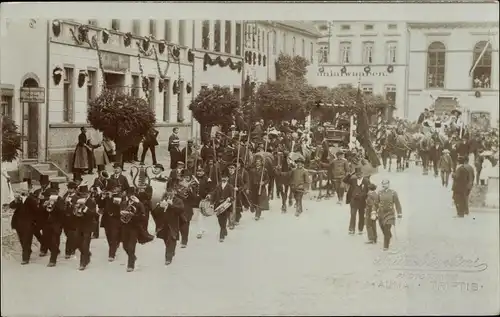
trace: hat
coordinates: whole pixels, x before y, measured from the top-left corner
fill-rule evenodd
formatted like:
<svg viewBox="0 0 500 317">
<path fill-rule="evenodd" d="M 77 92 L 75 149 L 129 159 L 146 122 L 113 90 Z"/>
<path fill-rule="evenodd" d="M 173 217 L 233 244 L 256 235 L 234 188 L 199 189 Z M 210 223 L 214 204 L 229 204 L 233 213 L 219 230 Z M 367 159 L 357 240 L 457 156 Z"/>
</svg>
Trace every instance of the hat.
<svg viewBox="0 0 500 317">
<path fill-rule="evenodd" d="M 183 166 L 186 164 L 182 161 L 178 161 L 176 165 L 179 166 Z"/>
<path fill-rule="evenodd" d="M 196 172 L 205 172 L 205 171 L 202 165 L 199 165 L 196 170 Z"/>
<path fill-rule="evenodd" d="M 387 179 L 383 179 L 381 183 L 383 185 L 389 184 L 391 182 Z"/>
<path fill-rule="evenodd" d="M 163 166 L 164 165 L 157 163 L 159 164 L 155 164 L 154 167 L 154 168 L 159 169 L 161 169 L 163 172 L 165 170 Z"/>
<path fill-rule="evenodd" d="M 41 174 L 39 180 L 40 184 L 42 185 L 49 184 L 49 176 L 44 174 Z"/>
<path fill-rule="evenodd" d="M 441 152 L 444 153 L 449 153 L 451 152 L 447 149 L 445 149 Z"/>
<path fill-rule="evenodd" d="M 187 141 L 188 144 L 192 144 L 193 143 L 193 139 L 192 141 L 191 139 Z"/>
<path fill-rule="evenodd" d="M 136 190 L 134 186 L 133 188 L 132 186 L 128 188 L 127 187 L 126 193 L 127 195 L 131 195 L 135 194 Z"/>
<path fill-rule="evenodd" d="M 179 144 L 179 140 L 177 139 L 176 139 L 172 141 L 173 146 L 174 145 Z"/>
<path fill-rule="evenodd" d="M 230 127 L 232 130 L 232 128 L 236 128 L 236 127 L 233 123 Z"/>
<path fill-rule="evenodd" d="M 108 172 L 103 170 L 104 171 L 102 171 L 98 174 L 104 178 L 108 178 L 110 177 Z"/>
<path fill-rule="evenodd" d="M 235 168 L 236 166 L 237 165 L 233 162 L 232 162 L 228 164 L 227 167 L 228 168 Z"/>
<path fill-rule="evenodd" d="M 67 188 L 70 189 L 75 189 L 77 188 L 77 184 L 74 182 L 70 181 L 69 183 L 68 181 Z"/>
<path fill-rule="evenodd" d="M 261 124 L 258 120 L 255 124 L 257 127 L 257 125 L 261 125 Z"/>
<path fill-rule="evenodd" d="M 89 192 L 89 188 L 87 182 L 85 182 L 81 183 L 78 187 L 78 191 L 81 193 L 87 193 Z"/>
<path fill-rule="evenodd" d="M 59 187 L 59 183 L 55 182 L 50 182 L 50 188 L 53 189 L 57 189 L 58 191 Z"/>
<path fill-rule="evenodd" d="M 121 168 L 121 164 L 117 162 L 116 162 L 114 163 L 113 164 L 113 168 L 117 169 L 115 168 Z"/>
<path fill-rule="evenodd" d="M 181 172 L 181 177 L 192 177 L 192 173 L 187 169 L 183 169 Z"/>
<path fill-rule="evenodd" d="M 297 163 L 304 163 L 305 162 L 303 158 L 299 158 L 294 161 Z"/>
<path fill-rule="evenodd" d="M 227 170 L 223 171 L 225 172 L 222 172 L 221 178 L 229 178 L 229 174 Z"/>
</svg>

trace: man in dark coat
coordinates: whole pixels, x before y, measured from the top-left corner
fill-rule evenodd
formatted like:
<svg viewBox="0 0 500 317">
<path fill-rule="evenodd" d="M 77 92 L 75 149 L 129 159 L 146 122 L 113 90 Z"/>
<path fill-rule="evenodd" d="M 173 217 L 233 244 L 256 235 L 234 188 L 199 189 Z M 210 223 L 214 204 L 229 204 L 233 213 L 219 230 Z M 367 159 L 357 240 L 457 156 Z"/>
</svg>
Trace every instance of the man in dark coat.
<svg viewBox="0 0 500 317">
<path fill-rule="evenodd" d="M 216 209 L 225 202 L 231 202 L 233 198 L 233 194 L 234 188 L 229 182 L 229 176 L 226 170 L 221 177 L 221 182 L 217 185 L 212 193 L 207 196 L 207 199 L 209 199 Z M 225 237 L 228 235 L 227 226 L 231 208 L 229 207 L 226 209 L 218 215 L 217 214 L 218 222 L 220 227 L 219 242 L 224 242 Z"/>
<path fill-rule="evenodd" d="M 122 173 L 122 169 L 120 163 L 115 163 L 113 166 L 114 170 L 114 174 L 110 177 L 109 183 L 110 182 L 117 184 L 121 189 L 121 191 L 127 191 L 130 186 L 127 179 Z"/>
<path fill-rule="evenodd" d="M 465 157 L 459 156 L 457 160 L 458 165 L 453 176 L 453 183 L 452 187 L 453 197 L 457 212 L 457 218 L 463 218 L 466 212 L 468 212 L 468 197 L 470 189 L 469 190 L 471 180 L 470 179 L 471 175 L 467 167 L 464 166 L 465 161 Z M 472 180 L 473 183 L 473 177 Z"/>
<path fill-rule="evenodd" d="M 349 234 L 353 235 L 355 233 L 356 215 L 358 216 L 358 234 L 362 235 L 364 227 L 364 222 L 366 199 L 370 182 L 367 177 L 363 177 L 362 171 L 360 167 L 356 167 L 354 175 L 348 174 L 342 181 L 350 186 L 349 187 L 346 197 L 346 203 L 350 205 L 350 211 Z"/>
<path fill-rule="evenodd" d="M 417 122 L 418 124 L 422 124 L 427 117 L 428 117 L 429 113 L 428 109 L 426 108 L 425 108 L 423 113 L 421 113 L 419 117 Z"/>
<path fill-rule="evenodd" d="M 439 176 L 439 163 L 441 155 L 441 154 L 443 150 L 442 146 L 440 142 L 432 141 L 429 150 L 429 158 L 433 165 L 434 174 L 435 178 Z"/>
<path fill-rule="evenodd" d="M 182 171 L 184 170 L 185 166 L 184 162 L 182 161 L 178 161 L 174 169 L 171 170 L 170 173 L 167 184 L 167 188 L 175 188 L 179 182 L 182 178 Z"/>
<path fill-rule="evenodd" d="M 464 206 L 466 207 L 465 211 L 465 215 L 469 215 L 469 205 L 468 207 L 469 196 L 471 192 L 474 185 L 475 174 L 474 169 L 469 163 L 469 156 L 465 156 L 464 159 L 464 166 L 467 170 L 469 173 L 468 185 L 467 200 L 467 204 Z"/>
<path fill-rule="evenodd" d="M 184 161 L 185 158 L 182 157 L 181 152 L 179 148 L 179 141 L 178 139 L 174 139 L 169 147 L 170 159 L 170 167 L 171 169 L 175 169 L 178 161 Z"/>
<path fill-rule="evenodd" d="M 141 157 L 141 163 L 144 163 L 146 154 L 148 150 L 150 150 L 152 155 L 153 165 L 156 165 L 157 163 L 155 148 L 158 144 L 157 137 L 159 133 L 160 132 L 155 129 L 151 128 L 146 135 L 143 141 L 143 149 Z"/>
</svg>

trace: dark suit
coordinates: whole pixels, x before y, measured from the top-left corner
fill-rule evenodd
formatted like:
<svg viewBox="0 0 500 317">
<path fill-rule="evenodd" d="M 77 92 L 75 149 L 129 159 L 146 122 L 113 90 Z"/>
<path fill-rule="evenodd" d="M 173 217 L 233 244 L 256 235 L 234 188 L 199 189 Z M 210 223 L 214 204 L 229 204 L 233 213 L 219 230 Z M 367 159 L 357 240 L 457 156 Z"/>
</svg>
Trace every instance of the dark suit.
<svg viewBox="0 0 500 317">
<path fill-rule="evenodd" d="M 95 214 L 96 221 L 94 227 L 94 229 L 92 235 L 93 238 L 99 238 L 100 219 L 100 215 L 104 212 L 102 212 L 104 207 L 105 207 L 105 202 L 98 197 L 97 196 L 96 201 L 96 202 L 98 206 L 99 212 Z M 92 188 L 98 188 L 105 191 L 108 186 L 108 180 L 106 179 L 96 178 L 93 183 Z"/>
<path fill-rule="evenodd" d="M 212 203 L 216 208 L 228 198 L 232 198 L 233 194 L 234 188 L 231 184 L 227 183 L 223 189 L 221 184 L 217 185 L 213 192 L 210 194 Z M 231 208 L 229 208 L 217 216 L 220 228 L 220 239 L 224 239 L 228 233 L 227 229 L 227 225 Z"/>
<path fill-rule="evenodd" d="M 364 214 L 366 203 L 366 199 L 370 182 L 367 178 L 363 177 L 361 181 L 360 185 L 358 185 L 358 178 L 354 175 L 349 174 L 343 179 L 344 183 L 348 184 L 349 188 L 346 197 L 346 203 L 350 205 L 350 215 L 349 232 L 353 233 L 355 231 L 356 215 L 358 215 L 358 232 L 362 233 L 364 226 Z"/>
<path fill-rule="evenodd" d="M 182 156 L 178 146 L 172 146 L 169 151 L 170 155 L 170 169 L 175 169 L 177 166 L 177 162 L 180 161 L 184 161 L 185 158 L 183 157 Z"/>
<path fill-rule="evenodd" d="M 181 176 L 177 169 L 172 169 L 170 173 L 169 178 L 167 184 L 167 188 L 174 188 L 178 183 L 181 178 Z"/>
<path fill-rule="evenodd" d="M 144 163 L 145 157 L 147 153 L 148 150 L 150 150 L 152 155 L 153 164 L 157 164 L 156 154 L 155 151 L 155 147 L 159 144 L 157 140 L 157 137 L 159 133 L 157 130 L 154 129 L 148 133 L 145 138 L 143 142 L 143 149 L 141 157 L 141 162 Z"/>
<path fill-rule="evenodd" d="M 111 184 L 120 186 L 122 191 L 126 191 L 130 186 L 127 179 L 124 175 L 120 174 L 118 174 L 118 176 L 115 174 L 111 176 L 109 182 L 108 180 L 108 184 L 112 185 Z"/>
<path fill-rule="evenodd" d="M 14 213 L 11 220 L 11 228 L 16 230 L 21 245 L 22 251 L 22 261 L 27 263 L 30 259 L 32 242 L 35 229 L 35 223 L 34 223 L 38 206 L 35 198 L 30 196 L 29 195 L 23 203 L 21 199 L 16 199 L 9 204 L 10 208 L 14 209 Z"/>
<path fill-rule="evenodd" d="M 474 169 L 470 164 L 466 163 L 465 162 L 464 166 L 467 170 L 469 173 L 468 186 L 467 199 L 467 203 L 465 206 L 465 214 L 468 215 L 469 213 L 469 204 L 468 206 L 469 196 L 470 194 L 474 185 L 475 175 Z"/>
<path fill-rule="evenodd" d="M 184 208 L 183 200 L 178 197 L 174 196 L 172 200 L 172 204 L 165 209 L 158 204 L 154 209 L 152 213 L 154 219 L 157 227 L 156 231 L 157 233 L 157 237 L 164 240 L 165 248 L 165 261 L 171 261 L 175 255 L 175 251 L 178 238 L 179 240 L 179 221 Z"/>
<path fill-rule="evenodd" d="M 463 165 L 459 165 L 454 173 L 452 189 L 453 193 L 453 197 L 457 211 L 458 217 L 463 217 L 468 211 L 468 195 L 470 191 L 469 186 L 471 176 L 468 168 Z M 473 183 L 473 177 L 472 180 Z"/>
<path fill-rule="evenodd" d="M 439 169 L 438 171 L 440 157 L 443 149 L 441 145 L 438 145 L 434 144 L 429 150 L 429 157 L 433 164 L 434 175 L 437 177 L 439 174 Z"/>
</svg>

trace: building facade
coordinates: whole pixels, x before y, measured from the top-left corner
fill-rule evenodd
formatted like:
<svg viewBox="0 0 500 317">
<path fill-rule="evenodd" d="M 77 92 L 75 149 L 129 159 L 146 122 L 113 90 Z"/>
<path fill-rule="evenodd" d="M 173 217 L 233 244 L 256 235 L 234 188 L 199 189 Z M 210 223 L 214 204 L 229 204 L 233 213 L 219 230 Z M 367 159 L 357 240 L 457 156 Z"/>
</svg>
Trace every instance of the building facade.
<svg viewBox="0 0 500 317">
<path fill-rule="evenodd" d="M 2 28 L 1 71 L 2 110 L 5 115 L 12 116 L 20 126 L 24 138 L 22 160 L 52 161 L 64 170 L 69 171 L 80 127 L 86 126 L 94 137 L 101 138 L 87 123 L 87 103 L 98 94 L 106 82 L 107 87 L 145 98 L 141 79 L 147 77 L 149 84 L 147 89 L 151 108 L 155 111 L 159 133 L 157 152 L 157 157 L 168 157 L 167 148 L 169 135 L 174 127 L 179 127 L 182 141 L 199 135 L 199 126 L 188 109 L 190 103 L 202 88 L 218 85 L 228 87 L 241 98 L 245 81 L 262 83 L 275 78 L 274 63 L 279 53 L 299 54 L 311 60 L 310 68 L 314 70 L 314 54 L 317 36 L 313 26 L 300 22 L 291 22 L 200 20 L 76 20 L 72 19 L 40 20 L 33 19 L 7 22 Z M 40 100 L 28 100 L 19 98 L 23 86 Z M 80 34 L 84 29 L 90 42 L 82 41 Z M 93 41 L 94 37 L 99 47 L 100 57 Z M 174 51 L 178 53 L 178 60 L 173 58 Z M 98 67 L 101 58 L 103 68 Z"/>
<path fill-rule="evenodd" d="M 410 119 L 415 120 L 424 109 L 434 105 L 437 110 L 443 110 L 461 107 L 466 113 L 465 119 L 472 124 L 479 122 L 488 122 L 496 127 L 499 116 L 499 74 L 498 35 L 499 25 L 491 23 L 410 23 L 409 27 L 409 43 L 410 63 L 408 115 Z M 478 59 L 477 67 L 471 72 L 472 67 Z M 479 58 L 486 45 L 485 53 Z"/>
<path fill-rule="evenodd" d="M 407 32 L 405 23 L 397 22 L 369 22 L 315 21 L 323 36 L 318 41 L 318 56 L 319 62 L 317 72 L 317 85 L 331 88 L 344 85 L 351 85 L 357 88 L 358 82 L 363 92 L 384 95 L 396 108 L 393 116 L 403 117 L 406 100 L 406 79 L 408 70 L 407 53 Z"/>
</svg>

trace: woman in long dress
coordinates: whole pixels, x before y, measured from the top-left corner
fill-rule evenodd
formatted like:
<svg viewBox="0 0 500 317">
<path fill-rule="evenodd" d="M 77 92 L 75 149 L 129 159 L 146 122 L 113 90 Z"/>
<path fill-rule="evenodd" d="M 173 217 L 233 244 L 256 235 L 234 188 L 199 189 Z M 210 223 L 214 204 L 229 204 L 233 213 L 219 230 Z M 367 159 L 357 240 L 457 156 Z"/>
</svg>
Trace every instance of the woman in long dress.
<svg viewBox="0 0 500 317">
<path fill-rule="evenodd" d="M 6 170 L 4 166 L 2 166 L 1 173 L 1 205 L 2 207 L 7 204 L 9 204 L 14 198 L 14 196 L 10 182 L 10 176 L 8 175 Z"/>
</svg>

